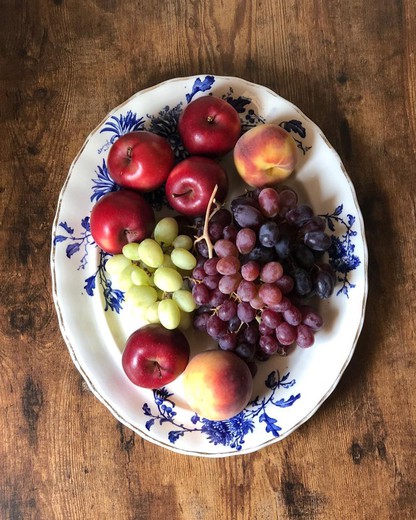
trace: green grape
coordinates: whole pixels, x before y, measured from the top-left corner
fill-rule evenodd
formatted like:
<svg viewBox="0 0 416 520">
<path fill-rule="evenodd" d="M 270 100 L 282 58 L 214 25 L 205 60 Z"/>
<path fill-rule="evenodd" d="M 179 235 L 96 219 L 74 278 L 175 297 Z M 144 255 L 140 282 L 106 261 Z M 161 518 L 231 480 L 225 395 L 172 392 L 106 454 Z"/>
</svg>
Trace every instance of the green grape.
<svg viewBox="0 0 416 520">
<path fill-rule="evenodd" d="M 168 292 L 174 292 L 180 289 L 183 283 L 183 279 L 181 275 L 175 269 L 167 267 L 159 267 L 154 274 L 154 282 L 155 286 L 163 291 Z"/>
<path fill-rule="evenodd" d="M 187 235 L 178 235 L 175 239 L 172 244 L 174 248 L 182 248 L 188 250 L 192 249 L 193 244 L 193 242 L 192 238 Z"/>
<path fill-rule="evenodd" d="M 196 308 L 196 304 L 191 292 L 183 289 L 174 292 L 172 297 L 177 304 L 180 309 L 181 310 L 188 313 L 192 312 Z"/>
<path fill-rule="evenodd" d="M 179 308 L 174 300 L 170 299 L 166 299 L 159 302 L 158 310 L 158 314 L 160 322 L 165 328 L 171 330 L 175 329 L 179 326 L 181 315 Z"/>
<path fill-rule="evenodd" d="M 156 225 L 153 234 L 156 241 L 160 244 L 164 246 L 170 246 L 177 236 L 178 234 L 178 224 L 176 220 L 172 217 L 165 217 L 160 220 Z"/>
<path fill-rule="evenodd" d="M 135 267 L 130 261 L 130 265 L 127 266 L 118 276 L 116 282 L 118 289 L 119 289 L 124 292 L 128 291 L 133 284 L 132 280 L 131 275 Z"/>
<path fill-rule="evenodd" d="M 164 267 L 175 267 L 171 259 L 171 257 L 170 255 L 165 253 L 164 255 L 164 259 L 162 265 Z"/>
<path fill-rule="evenodd" d="M 171 259 L 174 265 L 179 268 L 188 271 L 193 269 L 197 265 L 197 261 L 194 255 L 189 251 L 183 248 L 174 248 L 171 253 Z"/>
<path fill-rule="evenodd" d="M 160 303 L 161 302 L 157 301 L 153 303 L 145 310 L 144 316 L 145 314 L 145 317 L 149 323 L 160 323 L 160 321 L 158 313 L 158 308 Z"/>
<path fill-rule="evenodd" d="M 180 328 L 182 330 L 186 330 L 190 328 L 192 324 L 192 321 L 191 314 L 180 310 L 180 322 L 178 328 Z"/>
<path fill-rule="evenodd" d="M 134 265 L 132 270 L 131 273 L 131 279 L 133 284 L 139 286 L 146 285 L 150 285 L 149 281 L 149 277 L 148 275 L 143 269 L 136 265 Z"/>
<path fill-rule="evenodd" d="M 148 286 L 132 286 L 126 291 L 125 296 L 126 302 L 127 302 L 135 307 L 147 307 L 156 302 L 157 298 L 157 294 L 156 290 L 152 287 Z"/>
<path fill-rule="evenodd" d="M 116 254 L 108 259 L 105 265 L 106 270 L 110 276 L 115 276 L 120 275 L 123 270 L 130 265 L 131 265 L 131 261 L 122 254 Z"/>
<path fill-rule="evenodd" d="M 134 242 L 127 244 L 123 246 L 122 250 L 122 254 L 127 258 L 130 260 L 134 261 L 138 261 L 140 259 L 139 256 L 138 252 L 139 244 Z"/>
<path fill-rule="evenodd" d="M 163 251 L 160 245 L 153 239 L 148 238 L 139 243 L 138 253 L 141 261 L 146 265 L 150 267 L 157 268 L 163 263 L 164 257 Z"/>
</svg>

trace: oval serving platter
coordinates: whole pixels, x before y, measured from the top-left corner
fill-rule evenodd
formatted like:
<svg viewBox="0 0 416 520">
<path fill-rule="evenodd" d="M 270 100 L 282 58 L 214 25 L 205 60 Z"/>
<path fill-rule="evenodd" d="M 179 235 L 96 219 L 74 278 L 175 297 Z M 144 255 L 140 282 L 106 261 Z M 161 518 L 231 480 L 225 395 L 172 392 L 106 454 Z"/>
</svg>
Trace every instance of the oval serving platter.
<svg viewBox="0 0 416 520">
<path fill-rule="evenodd" d="M 283 439 L 311 417 L 334 390 L 352 356 L 363 324 L 367 294 L 367 250 L 362 217 L 353 186 L 339 157 L 319 128 L 296 107 L 267 88 L 233 77 L 200 75 L 173 79 L 139 92 L 113 110 L 89 136 L 73 162 L 59 197 L 52 233 L 51 265 L 54 301 L 61 331 L 72 359 L 93 393 L 119 421 L 144 438 L 165 448 L 184 454 L 208 457 L 220 457 L 249 453 Z M 126 339 L 142 323 L 125 312 L 122 292 L 113 287 L 104 267 L 109 255 L 98 249 L 91 236 L 89 222 L 90 212 L 96 201 L 107 192 L 118 188 L 109 176 L 106 163 L 108 152 L 113 142 L 126 132 L 143 128 L 168 138 L 178 162 L 185 154 L 177 133 L 177 121 L 184 107 L 194 99 L 207 94 L 225 98 L 239 112 L 243 131 L 265 122 L 278 124 L 290 132 L 297 144 L 299 161 L 295 172 L 285 183 L 297 191 L 302 202 L 310 204 L 316 212 L 325 218 L 332 242 L 328 260 L 335 269 L 338 281 L 333 296 L 318 305 L 326 324 L 315 336 L 315 344 L 309 349 L 297 348 L 286 357 L 276 356 L 258 364 L 251 403 L 239 414 L 228 421 L 210 421 L 200 417 L 190 410 L 183 396 L 181 377 L 169 385 L 158 390 L 149 390 L 136 387 L 126 378 L 121 365 L 121 355 Z M 222 159 L 230 180 L 229 200 L 247 189 L 233 168 L 232 153 Z M 147 195 L 158 217 L 171 213 L 166 206 L 163 188 Z M 191 330 L 187 334 L 193 354 L 211 344 Z"/>
</svg>

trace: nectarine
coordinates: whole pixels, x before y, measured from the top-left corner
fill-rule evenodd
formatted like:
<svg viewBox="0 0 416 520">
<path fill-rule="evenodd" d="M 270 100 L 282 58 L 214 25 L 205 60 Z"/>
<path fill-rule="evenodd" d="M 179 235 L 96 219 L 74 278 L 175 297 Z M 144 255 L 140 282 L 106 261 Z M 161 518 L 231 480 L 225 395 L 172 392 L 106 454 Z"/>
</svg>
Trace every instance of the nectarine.
<svg viewBox="0 0 416 520">
<path fill-rule="evenodd" d="M 243 410 L 250 400 L 253 388 L 253 381 L 251 373 L 246 363 L 235 354 L 229 351 L 215 350 L 207 350 L 196 355 L 189 363 L 183 375 L 184 393 L 187 401 L 192 410 L 202 417 L 211 420 L 225 420 L 235 416 Z"/>
<path fill-rule="evenodd" d="M 298 160 L 296 145 L 295 141 L 287 131 L 275 124 L 264 124 L 252 128 L 239 138 L 234 149 L 234 163 L 239 174 L 248 185 L 255 187 L 263 187 L 273 185 L 284 180 L 293 172 Z"/>
</svg>

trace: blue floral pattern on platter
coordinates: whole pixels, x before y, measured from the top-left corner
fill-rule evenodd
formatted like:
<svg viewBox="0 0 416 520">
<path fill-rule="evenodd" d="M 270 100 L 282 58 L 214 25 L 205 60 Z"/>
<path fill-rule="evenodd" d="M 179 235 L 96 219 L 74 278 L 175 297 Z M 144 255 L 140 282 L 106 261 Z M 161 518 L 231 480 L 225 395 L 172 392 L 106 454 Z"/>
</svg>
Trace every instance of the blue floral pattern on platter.
<svg viewBox="0 0 416 520">
<path fill-rule="evenodd" d="M 303 114 L 279 97 L 243 80 L 213 76 L 201 76 L 170 81 L 153 89 L 150 96 L 146 93 L 136 95 L 111 113 L 88 140 L 71 168 L 67 185 L 61 195 L 53 230 L 51 260 L 53 268 L 54 296 L 61 328 L 75 363 L 92 389 L 116 417 L 139 434 L 175 451 L 206 456 L 223 456 L 253 451 L 285 437 L 311 416 L 334 388 L 353 351 L 363 320 L 363 307 L 354 303 L 366 300 L 366 256 L 365 237 L 361 232 L 360 213 L 350 184 L 336 155 Z M 326 255 L 337 274 L 338 281 L 333 297 L 327 303 L 338 320 L 323 330 L 315 349 L 297 349 L 286 358 L 272 359 L 261 365 L 255 379 L 256 396 L 240 414 L 226 421 L 209 421 L 183 406 L 184 400 L 177 383 L 154 391 L 135 391 L 131 397 L 128 381 L 120 381 L 121 386 L 111 384 L 120 372 L 120 365 L 114 362 L 114 343 L 127 336 L 135 326 L 135 317 L 124 311 L 124 293 L 113 286 L 107 275 L 106 264 L 111 255 L 100 250 L 94 242 L 90 229 L 90 209 L 104 194 L 121 189 L 110 177 L 107 166 L 107 153 L 113 143 L 127 132 L 134 130 L 148 130 L 167 138 L 174 152 L 177 163 L 188 156 L 177 133 L 178 120 L 185 106 L 201 93 L 219 96 L 234 106 L 240 116 L 243 132 L 272 120 L 291 133 L 305 162 L 293 182 L 304 181 L 304 188 L 310 197 L 312 207 L 319 207 L 322 200 L 327 201 L 321 216 L 325 221 L 333 244 Z M 156 212 L 168 207 L 163 187 L 146 196 Z M 90 312 L 95 316 L 90 331 L 100 349 L 98 358 L 90 340 L 85 338 Z M 329 387 L 316 380 L 316 373 L 323 365 L 328 372 Z M 316 159 L 327 168 L 317 178 L 315 169 Z M 72 309 L 85 306 L 85 322 Z M 197 347 L 198 339 L 190 331 L 191 348 Z M 358 325 L 344 330 L 346 319 Z M 336 355 L 331 354 L 334 340 L 338 346 Z M 317 395 L 309 391 L 312 385 L 319 390 Z M 339 338 L 346 332 L 348 341 Z M 314 190 L 321 181 L 322 190 Z M 110 337 L 106 332 L 108 326 L 111 330 Z"/>
<path fill-rule="evenodd" d="M 131 131 L 146 129 L 166 138 L 171 145 L 177 162 L 184 159 L 187 155 L 177 131 L 177 123 L 183 108 L 182 102 L 172 107 L 165 106 L 155 115 L 140 116 L 128 109 L 127 114 L 112 115 L 104 124 L 100 132 L 110 135 L 105 145 L 96 151 L 99 154 L 109 149 L 112 143 L 122 135 Z M 333 232 L 332 239 L 332 246 L 329 252 L 330 263 L 338 274 L 338 281 L 342 284 L 336 295 L 348 296 L 349 290 L 356 286 L 348 280 L 348 275 L 360 264 L 360 260 L 354 253 L 355 247 L 352 240 L 356 233 L 352 228 L 356 218 L 349 214 L 344 218 L 342 214 L 343 207 L 341 203 L 332 214 L 324 215 L 329 229 Z M 69 259 L 82 248 L 83 255 L 80 260 L 79 268 L 84 268 L 87 263 L 88 246 L 96 247 L 89 231 L 89 216 L 81 220 L 82 231 L 76 238 L 73 228 L 63 221 L 60 225 L 66 234 L 54 236 L 54 244 L 68 240 L 66 254 Z M 100 255 L 100 263 L 95 274 L 87 279 L 84 288 L 89 296 L 93 296 L 97 284 L 102 288 L 105 301 L 105 310 L 110 309 L 119 313 L 124 299 L 123 293 L 112 288 L 111 282 L 105 275 L 105 263 L 108 255 Z M 252 127 L 267 122 L 250 106 L 253 102 L 250 98 L 242 96 L 235 97 L 231 86 L 222 97 L 234 107 L 240 115 L 243 133 Z M 105 158 L 96 167 L 92 185 L 91 202 L 97 202 L 104 194 L 121 189 L 110 177 Z M 307 137 L 305 128 L 301 121 L 293 119 L 278 123 L 287 131 L 293 134 L 298 147 L 304 155 L 312 148 L 303 142 Z M 190 92 L 184 97 L 189 104 L 198 92 L 208 92 L 216 81 L 213 75 L 195 81 Z M 156 191 L 144 195 L 157 212 L 168 205 L 163 186 Z M 335 233 L 335 222 L 346 227 L 345 234 L 338 238 Z"/>
<path fill-rule="evenodd" d="M 142 408 L 145 416 L 149 417 L 144 426 L 149 432 L 157 422 L 160 426 L 167 422 L 173 428 L 167 432 L 168 441 L 174 445 L 182 436 L 194 433 L 203 434 L 209 442 L 216 446 L 221 445 L 237 451 L 241 450 L 245 441 L 245 437 L 255 431 L 256 426 L 264 426 L 266 432 L 271 434 L 275 437 L 279 437 L 282 429 L 278 424 L 278 420 L 270 415 L 275 408 L 289 408 L 301 397 L 300 393 L 283 398 L 280 391 L 278 400 L 275 395 L 278 390 L 292 388 L 297 382 L 293 379 L 289 379 L 290 372 L 281 377 L 279 371 L 275 370 L 270 373 L 265 381 L 266 393 L 261 399 L 258 395 L 250 402 L 244 410 L 229 420 L 219 421 L 214 421 L 202 418 L 195 413 L 190 420 L 194 427 L 185 426 L 182 422 L 177 422 L 177 413 L 175 409 L 174 394 L 169 392 L 165 387 L 153 391 L 153 396 L 157 411 L 153 412 L 148 403 L 144 403 Z"/>
</svg>

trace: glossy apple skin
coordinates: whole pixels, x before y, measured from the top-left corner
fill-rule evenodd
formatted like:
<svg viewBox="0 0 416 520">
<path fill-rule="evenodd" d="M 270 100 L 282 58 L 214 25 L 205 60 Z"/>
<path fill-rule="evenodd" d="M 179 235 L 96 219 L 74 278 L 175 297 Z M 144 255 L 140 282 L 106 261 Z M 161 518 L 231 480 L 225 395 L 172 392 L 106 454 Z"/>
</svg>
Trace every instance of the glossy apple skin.
<svg viewBox="0 0 416 520">
<path fill-rule="evenodd" d="M 205 214 L 209 201 L 215 186 L 218 185 L 218 190 L 215 197 L 217 201 L 223 202 L 227 196 L 228 190 L 228 178 L 226 172 L 218 162 L 211 158 L 199 156 L 192 156 L 182 161 L 175 166 L 169 175 L 166 182 L 165 191 L 167 199 L 172 208 L 185 215 L 193 217 L 201 216 Z"/>
<path fill-rule="evenodd" d="M 189 362 L 183 376 L 184 395 L 191 409 L 204 418 L 211 420 L 225 420 L 235 416 L 243 410 L 250 400 L 253 389 L 253 379 L 247 364 L 235 354 L 229 351 L 215 350 L 209 350 L 198 354 Z"/>
<path fill-rule="evenodd" d="M 106 252 L 113 254 L 121 253 L 123 246 L 130 242 L 138 242 L 151 235 L 155 224 L 155 217 L 153 209 L 150 205 L 139 193 L 129 190 L 118 190 L 120 191 L 111 192 L 101 197 L 92 209 L 90 220 L 90 228 L 92 236 L 97 245 Z"/>
<path fill-rule="evenodd" d="M 136 385 L 145 388 L 157 389 L 174 381 L 185 369 L 188 363 L 190 354 L 190 347 L 188 341 L 182 332 L 178 330 L 168 330 L 159 324 L 150 324 L 144 326 L 131 334 L 126 343 L 122 356 L 122 367 L 128 378 Z"/>
<path fill-rule="evenodd" d="M 217 156 L 221 156 L 232 150 L 241 134 L 241 124 L 239 115 L 235 108 L 226 101 L 220 98 L 212 96 L 205 96 L 196 99 L 189 104 L 181 114 L 178 124 L 178 130 L 183 143 L 185 147 L 192 155 Z"/>
<path fill-rule="evenodd" d="M 122 136 L 112 144 L 108 156 L 107 165 L 110 176 L 118 185 L 128 188 L 144 192 L 152 191 L 161 186 L 166 180 L 174 164 L 174 154 L 167 140 L 160 136 L 151 132 L 145 131 L 132 131 Z"/>
<path fill-rule="evenodd" d="M 234 163 L 239 174 L 248 185 L 255 187 L 260 187 L 272 186 L 286 179 L 293 171 L 296 166 L 298 158 L 296 143 L 289 133 L 278 125 L 270 124 L 265 124 L 254 127 L 241 136 L 234 149 Z"/>
</svg>

